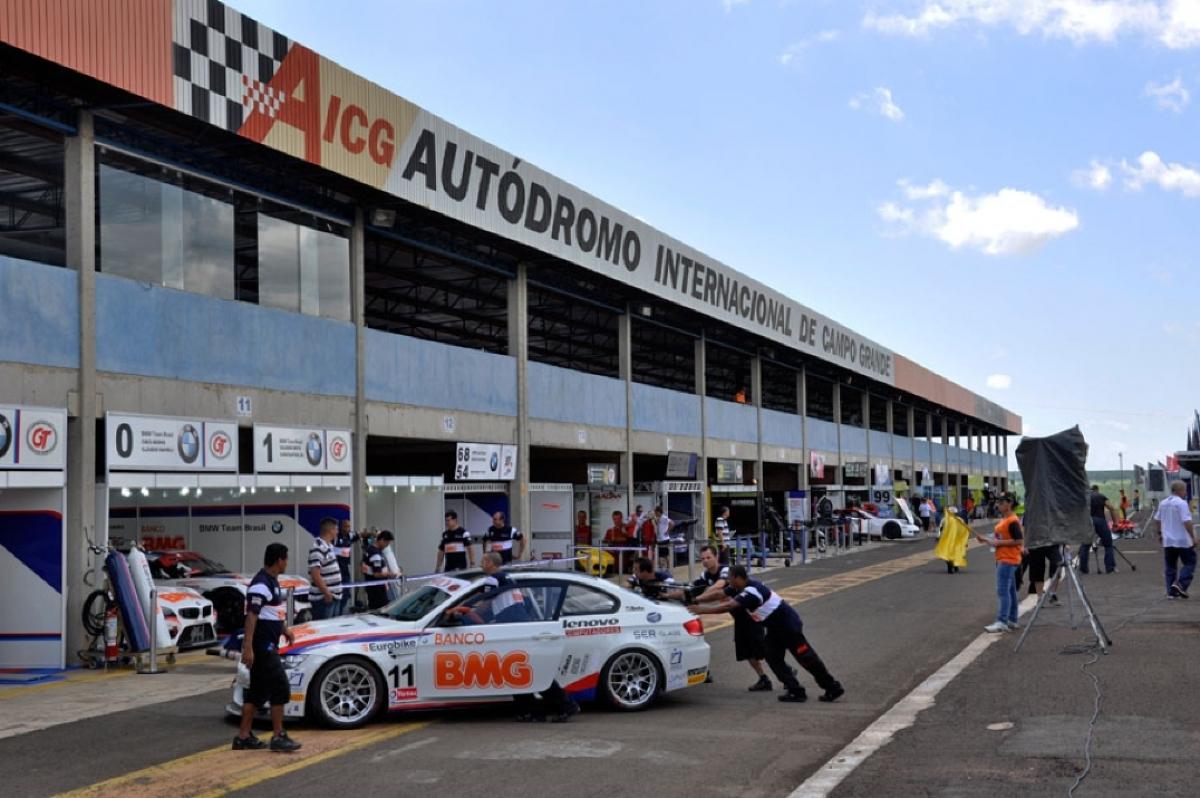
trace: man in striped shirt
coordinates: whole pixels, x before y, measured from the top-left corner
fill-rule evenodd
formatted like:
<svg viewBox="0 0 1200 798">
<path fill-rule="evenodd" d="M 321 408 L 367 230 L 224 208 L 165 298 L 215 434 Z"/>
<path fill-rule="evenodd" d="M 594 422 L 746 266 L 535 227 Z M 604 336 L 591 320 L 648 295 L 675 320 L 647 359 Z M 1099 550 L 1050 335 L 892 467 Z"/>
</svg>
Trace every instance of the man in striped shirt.
<svg viewBox="0 0 1200 798">
<path fill-rule="evenodd" d="M 309 551 L 308 558 L 308 568 L 311 584 L 309 595 L 313 621 L 337 617 L 342 593 L 342 577 L 334 541 L 337 534 L 337 522 L 332 517 L 326 517 L 321 520 L 318 535 Z"/>
</svg>

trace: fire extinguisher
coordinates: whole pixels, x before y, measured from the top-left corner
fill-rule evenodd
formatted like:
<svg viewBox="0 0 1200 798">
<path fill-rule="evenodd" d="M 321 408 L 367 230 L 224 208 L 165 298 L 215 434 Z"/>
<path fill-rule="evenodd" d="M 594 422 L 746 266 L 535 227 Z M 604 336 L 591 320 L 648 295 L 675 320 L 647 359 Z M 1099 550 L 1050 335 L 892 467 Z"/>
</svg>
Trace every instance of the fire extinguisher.
<svg viewBox="0 0 1200 798">
<path fill-rule="evenodd" d="M 107 661 L 112 662 L 116 661 L 119 653 L 118 642 L 118 614 L 116 606 L 110 606 L 105 614 L 104 634 L 105 657 Z"/>
</svg>

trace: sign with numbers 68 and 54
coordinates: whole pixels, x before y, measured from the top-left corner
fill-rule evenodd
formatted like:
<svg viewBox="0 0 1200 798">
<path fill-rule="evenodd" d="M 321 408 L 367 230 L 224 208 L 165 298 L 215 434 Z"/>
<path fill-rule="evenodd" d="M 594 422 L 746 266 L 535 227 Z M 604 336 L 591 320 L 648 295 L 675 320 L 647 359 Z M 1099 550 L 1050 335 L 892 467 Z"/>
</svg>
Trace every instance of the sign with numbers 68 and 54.
<svg viewBox="0 0 1200 798">
<path fill-rule="evenodd" d="M 500 480 L 505 481 L 514 479 L 516 470 L 517 446 L 502 444 L 458 443 L 456 449 L 454 480 L 459 481 L 471 481 L 476 480 L 491 481 Z"/>
<path fill-rule="evenodd" d="M 254 469 L 256 473 L 350 473 L 352 465 L 351 433 L 348 429 L 293 428 L 255 424 L 253 429 L 254 449 Z"/>
</svg>

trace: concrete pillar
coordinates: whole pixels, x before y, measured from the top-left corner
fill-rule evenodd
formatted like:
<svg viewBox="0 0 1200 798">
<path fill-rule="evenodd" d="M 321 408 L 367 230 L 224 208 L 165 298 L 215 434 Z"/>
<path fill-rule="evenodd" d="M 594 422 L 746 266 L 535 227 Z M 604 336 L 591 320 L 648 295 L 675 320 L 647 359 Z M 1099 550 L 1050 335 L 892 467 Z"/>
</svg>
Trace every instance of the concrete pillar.
<svg viewBox="0 0 1200 798">
<path fill-rule="evenodd" d="M 833 413 L 835 421 L 835 425 L 837 448 L 837 456 L 839 480 L 839 484 L 845 485 L 845 470 L 842 449 L 841 396 L 840 383 L 834 380 L 833 387 Z"/>
<path fill-rule="evenodd" d="M 906 408 L 908 429 L 910 460 L 910 477 L 911 483 L 910 496 L 914 493 L 918 487 L 919 483 L 919 477 L 917 469 L 917 457 L 915 427 L 915 421 L 916 413 L 914 407 L 910 406 Z"/>
<path fill-rule="evenodd" d="M 808 494 L 810 474 L 809 469 L 810 456 L 807 431 L 807 392 L 806 369 L 802 366 L 800 371 L 797 375 L 797 411 L 800 417 L 801 427 L 802 459 L 799 472 L 799 488 Z"/>
<path fill-rule="evenodd" d="M 870 490 L 874 484 L 874 476 L 873 472 L 874 466 L 872 455 L 870 413 L 870 393 L 863 389 L 861 403 L 861 416 L 865 433 L 866 450 L 867 475 L 865 482 L 868 491 L 866 501 L 870 501 Z"/>
<path fill-rule="evenodd" d="M 85 647 L 86 641 L 80 620 L 83 600 L 88 592 L 84 579 L 84 574 L 98 566 L 87 547 L 87 537 L 100 542 L 107 540 L 107 529 L 96 530 L 96 420 L 100 410 L 96 376 L 95 271 L 96 232 L 95 147 L 93 119 L 89 111 L 79 111 L 76 135 L 66 139 L 64 181 L 66 264 L 78 273 L 79 336 L 80 342 L 78 377 L 73 396 L 69 398 L 66 542 L 65 556 L 67 579 L 63 589 L 66 608 L 66 652 L 73 652 Z"/>
<path fill-rule="evenodd" d="M 695 390 L 700 402 L 700 447 L 697 480 L 707 486 L 708 439 L 706 417 L 706 347 L 704 333 L 701 329 L 701 335 L 695 342 L 694 356 L 695 378 Z M 704 500 L 702 501 L 698 520 L 699 527 L 704 531 L 704 537 L 708 537 L 711 533 L 709 493 L 706 488 Z"/>
<path fill-rule="evenodd" d="M 618 318 L 618 344 L 619 376 L 624 381 L 625 395 L 625 450 L 622 456 L 621 467 L 621 479 L 628 487 L 626 514 L 633 510 L 634 470 L 634 459 L 632 439 L 633 391 L 632 386 L 632 319 L 629 306 L 627 302 L 624 314 Z"/>
<path fill-rule="evenodd" d="M 365 227 L 363 209 L 356 208 L 354 222 L 350 231 L 349 252 L 352 320 L 355 326 L 355 383 L 356 387 L 353 423 L 353 451 L 351 489 L 351 519 L 355 528 L 363 528 L 366 520 L 366 453 L 369 428 L 366 409 L 365 342 Z"/>
<path fill-rule="evenodd" d="M 942 416 L 940 428 L 940 441 L 943 446 L 943 472 L 945 476 L 945 481 L 944 483 L 947 488 L 952 484 L 949 471 L 949 424 L 946 418 Z"/>
<path fill-rule="evenodd" d="M 894 474 L 896 464 L 894 430 L 894 406 L 892 400 L 888 399 L 886 402 L 886 425 L 888 437 L 890 457 L 889 468 L 889 477 L 891 478 L 893 486 L 895 478 Z"/>
<path fill-rule="evenodd" d="M 530 447 L 528 407 L 528 304 L 527 265 L 523 261 L 517 265 L 517 275 L 508 283 L 507 304 L 508 354 L 514 358 L 516 369 L 517 415 L 517 458 L 516 479 L 510 486 L 510 503 L 511 523 L 524 531 L 529 543 L 527 556 L 533 556 L 532 531 L 530 527 L 531 506 L 529 493 L 530 475 Z"/>
</svg>

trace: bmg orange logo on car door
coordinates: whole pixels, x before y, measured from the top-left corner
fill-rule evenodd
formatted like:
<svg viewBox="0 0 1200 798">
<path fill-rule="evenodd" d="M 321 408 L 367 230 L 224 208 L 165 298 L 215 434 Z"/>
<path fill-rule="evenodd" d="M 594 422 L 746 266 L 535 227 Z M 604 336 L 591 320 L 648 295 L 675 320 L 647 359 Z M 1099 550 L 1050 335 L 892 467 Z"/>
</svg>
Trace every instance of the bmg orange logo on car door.
<svg viewBox="0 0 1200 798">
<path fill-rule="evenodd" d="M 471 652 L 464 654 L 453 652 L 440 652 L 435 655 L 435 686 L 441 689 L 502 688 L 529 688 L 532 683 L 532 669 L 526 652 L 518 651 L 502 655 L 495 652 Z"/>
</svg>

